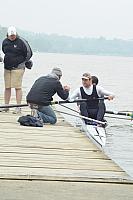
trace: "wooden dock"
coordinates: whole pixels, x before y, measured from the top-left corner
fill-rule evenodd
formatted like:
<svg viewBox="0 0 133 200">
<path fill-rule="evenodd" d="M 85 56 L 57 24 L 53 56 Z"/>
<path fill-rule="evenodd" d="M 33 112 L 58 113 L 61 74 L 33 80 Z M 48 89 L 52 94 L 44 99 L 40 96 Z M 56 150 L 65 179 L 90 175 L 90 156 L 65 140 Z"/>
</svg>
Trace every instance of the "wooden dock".
<svg viewBox="0 0 133 200">
<path fill-rule="evenodd" d="M 65 199 L 74 200 L 86 200 L 91 199 L 96 200 L 100 199 L 102 200 L 107 199 L 120 200 L 118 199 L 129 200 L 133 198 L 133 180 L 117 165 L 90 141 L 86 135 L 77 128 L 72 127 L 69 123 L 66 122 L 62 116 L 58 115 L 58 123 L 55 125 L 45 125 L 41 128 L 35 127 L 26 127 L 22 126 L 17 122 L 19 115 L 12 114 L 12 110 L 7 113 L 1 112 L 0 115 L 0 192 L 1 200 L 6 200 L 9 195 L 11 200 L 23 200 L 21 199 L 30 200 L 28 199 L 37 200 Z M 23 108 L 22 115 L 30 114 L 30 110 L 27 108 Z"/>
</svg>

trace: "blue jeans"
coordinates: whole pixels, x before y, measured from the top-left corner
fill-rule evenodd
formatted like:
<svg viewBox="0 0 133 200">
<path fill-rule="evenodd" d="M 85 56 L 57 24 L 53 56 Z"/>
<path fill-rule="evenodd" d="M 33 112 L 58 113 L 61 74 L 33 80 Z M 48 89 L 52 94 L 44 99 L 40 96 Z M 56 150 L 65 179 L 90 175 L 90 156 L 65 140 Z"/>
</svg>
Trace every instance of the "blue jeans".
<svg viewBox="0 0 133 200">
<path fill-rule="evenodd" d="M 57 118 L 55 114 L 55 113 L 51 107 L 52 106 L 39 106 L 38 111 L 39 116 L 42 118 L 44 123 L 56 124 L 55 123 L 57 122 Z"/>
</svg>

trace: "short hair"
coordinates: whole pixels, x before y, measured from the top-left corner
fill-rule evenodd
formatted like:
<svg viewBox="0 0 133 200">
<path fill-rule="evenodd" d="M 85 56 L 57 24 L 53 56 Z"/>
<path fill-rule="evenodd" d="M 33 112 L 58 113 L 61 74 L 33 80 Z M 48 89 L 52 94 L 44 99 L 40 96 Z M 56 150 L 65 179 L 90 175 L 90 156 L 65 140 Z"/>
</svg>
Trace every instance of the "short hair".
<svg viewBox="0 0 133 200">
<path fill-rule="evenodd" d="M 52 73 L 57 75 L 58 76 L 62 77 L 60 76 L 62 76 L 62 72 L 60 68 L 56 67 L 55 66 L 52 70 Z"/>
<path fill-rule="evenodd" d="M 92 78 L 92 84 L 93 84 L 97 85 L 99 81 L 97 77 L 95 76 L 91 76 Z"/>
</svg>

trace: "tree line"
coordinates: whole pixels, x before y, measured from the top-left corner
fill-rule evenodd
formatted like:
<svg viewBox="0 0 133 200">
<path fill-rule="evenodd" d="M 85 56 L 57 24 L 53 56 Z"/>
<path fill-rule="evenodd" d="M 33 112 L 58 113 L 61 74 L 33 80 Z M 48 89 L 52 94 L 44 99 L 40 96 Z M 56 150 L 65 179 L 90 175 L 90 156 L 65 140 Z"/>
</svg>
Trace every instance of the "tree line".
<svg viewBox="0 0 133 200">
<path fill-rule="evenodd" d="M 123 56 L 133 56 L 133 40 L 129 40 L 115 39 L 110 40 L 103 37 L 95 38 L 86 38 L 88 37 L 81 38 L 77 38 L 65 36 L 54 34 L 50 34 L 50 35 L 43 33 L 36 33 L 17 29 L 20 36 L 25 38 L 30 44 L 34 52 L 40 52 L 61 53 L 79 54 L 96 55 L 102 55 Z M 0 26 L 0 44 L 1 44 L 7 33 L 7 27 L 4 27 Z"/>
</svg>

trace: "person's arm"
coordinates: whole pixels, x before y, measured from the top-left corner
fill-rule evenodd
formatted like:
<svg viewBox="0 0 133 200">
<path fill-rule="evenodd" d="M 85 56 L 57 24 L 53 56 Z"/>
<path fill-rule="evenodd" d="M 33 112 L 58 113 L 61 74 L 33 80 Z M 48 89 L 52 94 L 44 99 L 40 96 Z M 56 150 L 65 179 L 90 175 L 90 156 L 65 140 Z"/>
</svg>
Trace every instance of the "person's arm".
<svg viewBox="0 0 133 200">
<path fill-rule="evenodd" d="M 69 97 L 69 101 L 73 101 L 77 99 L 81 99 L 80 88 L 77 88 L 77 89 L 73 91 L 73 92 Z"/>
<path fill-rule="evenodd" d="M 70 87 L 68 86 L 64 86 L 64 89 L 60 82 L 59 80 L 57 83 L 57 89 L 56 87 L 58 96 L 64 100 L 66 100 L 68 98 L 69 94 Z"/>
<path fill-rule="evenodd" d="M 108 100 L 113 100 L 115 96 L 114 93 L 113 93 L 109 91 L 104 89 L 103 87 L 98 86 L 96 87 L 99 98 L 100 97 L 102 97 L 107 96 L 108 98 Z"/>
<path fill-rule="evenodd" d="M 29 44 L 25 39 L 20 37 L 20 38 L 22 42 L 23 51 L 25 56 L 25 61 L 28 61 L 32 56 L 33 55 L 32 50 Z"/>
<path fill-rule="evenodd" d="M 5 48 L 6 38 L 2 43 L 2 50 L 4 54 L 6 53 Z"/>
</svg>

